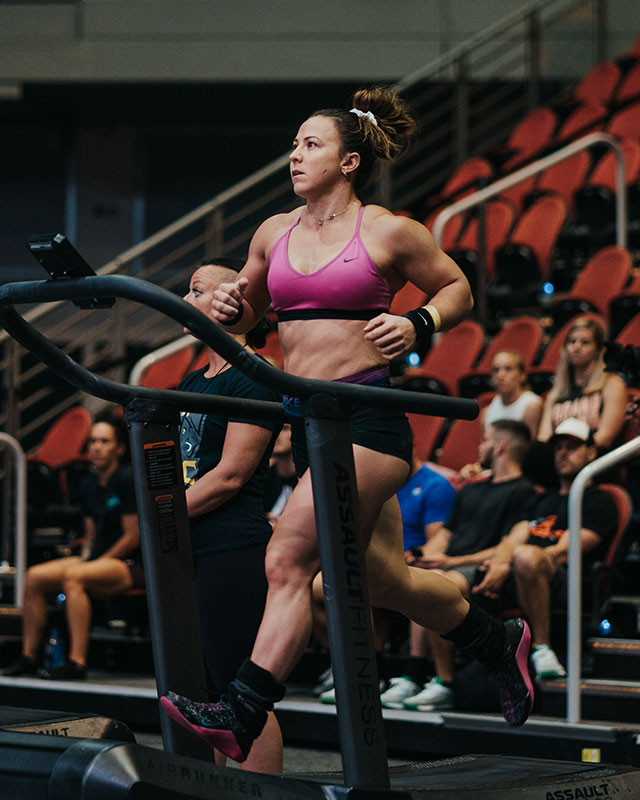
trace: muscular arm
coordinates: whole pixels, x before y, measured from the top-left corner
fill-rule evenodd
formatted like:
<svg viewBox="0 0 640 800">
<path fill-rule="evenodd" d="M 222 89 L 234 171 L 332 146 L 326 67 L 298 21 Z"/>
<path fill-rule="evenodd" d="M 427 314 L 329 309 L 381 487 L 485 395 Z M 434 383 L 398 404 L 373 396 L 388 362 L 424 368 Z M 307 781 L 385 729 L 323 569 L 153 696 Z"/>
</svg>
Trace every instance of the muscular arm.
<svg viewBox="0 0 640 800">
<path fill-rule="evenodd" d="M 437 246 L 430 232 L 422 225 L 413 220 L 388 214 L 382 214 L 375 220 L 380 251 L 393 265 L 393 270 L 401 282 L 409 281 L 426 293 L 430 305 L 435 307 L 440 317 L 443 331 L 452 328 L 467 316 L 473 307 L 473 300 L 467 279 L 452 259 Z M 404 352 L 416 342 L 416 332 L 412 323 L 403 316 L 381 314 L 370 321 L 364 328 L 365 338 L 375 344 L 385 358 L 392 359 Z"/>
<path fill-rule="evenodd" d="M 422 549 L 425 556 L 428 554 L 438 554 L 445 553 L 451 539 L 452 534 L 443 523 L 437 523 L 439 527 L 432 536 L 427 535 L 427 541 Z M 425 526 L 426 529 L 431 526 Z"/>
<path fill-rule="evenodd" d="M 486 571 L 483 579 L 471 592 L 495 596 L 501 589 L 510 571 L 513 554 L 517 546 L 526 542 L 529 535 L 529 523 L 526 519 L 517 523 L 495 548 L 493 554 L 486 563 Z"/>
<path fill-rule="evenodd" d="M 235 495 L 247 482 L 255 471 L 270 441 L 272 433 L 269 429 L 245 423 L 231 422 L 227 428 L 221 459 L 215 467 L 197 480 L 186 492 L 188 515 L 194 517 L 214 510 Z"/>
<path fill-rule="evenodd" d="M 91 517 L 85 516 L 83 519 L 83 538 L 80 556 L 83 561 L 89 559 L 95 541 L 96 531 L 95 521 Z"/>
<path fill-rule="evenodd" d="M 268 258 L 271 247 L 284 227 L 289 215 L 277 215 L 268 219 L 258 228 L 251 241 L 247 260 L 237 279 L 234 283 L 223 284 L 215 291 L 212 306 L 213 315 L 217 320 L 225 325 L 225 329 L 232 333 L 240 334 L 249 331 L 266 312 L 271 304 L 267 286 Z M 237 324 L 230 325 L 226 324 L 237 316 L 240 306 L 244 307 L 242 316 Z"/>
<path fill-rule="evenodd" d="M 547 395 L 544 403 L 541 420 L 538 431 L 537 438 L 540 441 L 545 442 L 549 440 L 552 434 L 551 413 L 553 402 L 550 395 Z"/>
<path fill-rule="evenodd" d="M 557 543 L 546 548 L 546 552 L 553 557 L 557 564 L 568 564 L 569 540 L 568 530 L 559 539 Z M 584 554 L 594 549 L 600 543 L 601 538 L 597 533 L 590 529 L 582 528 L 580 531 L 580 541 L 581 553 Z"/>
<path fill-rule="evenodd" d="M 540 399 L 530 403 L 524 411 L 522 421 L 528 426 L 531 433 L 531 438 L 533 442 L 537 437 L 543 410 L 543 403 L 542 399 Z"/>
</svg>

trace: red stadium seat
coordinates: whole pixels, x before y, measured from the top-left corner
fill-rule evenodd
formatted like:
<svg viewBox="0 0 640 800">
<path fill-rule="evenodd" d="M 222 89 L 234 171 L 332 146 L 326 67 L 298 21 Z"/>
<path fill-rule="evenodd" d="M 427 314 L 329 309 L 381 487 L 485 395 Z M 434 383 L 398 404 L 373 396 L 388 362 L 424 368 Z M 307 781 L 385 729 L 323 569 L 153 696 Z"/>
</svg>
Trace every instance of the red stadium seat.
<svg viewBox="0 0 640 800">
<path fill-rule="evenodd" d="M 28 460 L 43 463 L 48 467 L 55 470 L 72 461 L 85 458 L 83 453 L 86 441 L 93 422 L 92 416 L 86 408 L 78 406 L 69 409 L 58 417 L 48 430 L 42 441 L 33 452 L 28 455 Z"/>
<path fill-rule="evenodd" d="M 554 300 L 549 312 L 554 320 L 555 327 L 559 327 L 577 313 L 593 310 L 608 318 L 610 300 L 621 292 L 630 276 L 632 261 L 629 251 L 614 244 L 599 250 L 582 269 L 567 294 Z"/>
<path fill-rule="evenodd" d="M 140 378 L 140 386 L 162 389 L 174 389 L 188 372 L 192 364 L 194 356 L 193 346 L 189 345 L 176 352 L 159 359 L 145 369 Z"/>
<path fill-rule="evenodd" d="M 458 377 L 471 368 L 479 355 L 483 345 L 484 334 L 480 325 L 472 320 L 464 320 L 453 329 L 443 334 L 439 340 L 430 349 L 419 367 L 407 369 L 404 374 L 403 385 L 407 388 L 428 388 L 428 390 L 455 396 L 457 392 Z"/>
<path fill-rule="evenodd" d="M 521 355 L 527 368 L 533 363 L 542 342 L 542 331 L 539 321 L 534 317 L 523 315 L 507 323 L 493 338 L 490 342 L 477 366 L 460 376 L 459 383 L 459 391 L 462 396 L 475 397 L 482 392 L 489 391 L 491 387 L 490 377 L 492 361 L 495 354 L 503 350 L 515 350 Z"/>
<path fill-rule="evenodd" d="M 610 103 L 613 97 L 620 78 L 620 67 L 612 61 L 605 61 L 598 64 L 583 76 L 573 93 L 573 98 L 585 105 L 602 104 L 606 105 Z"/>
<path fill-rule="evenodd" d="M 539 281 L 546 275 L 549 266 L 551 254 L 566 219 L 568 211 L 566 201 L 558 194 L 549 194 L 541 197 L 522 213 L 509 237 L 507 244 L 496 251 L 496 282 L 515 288 L 520 288 Z"/>
</svg>

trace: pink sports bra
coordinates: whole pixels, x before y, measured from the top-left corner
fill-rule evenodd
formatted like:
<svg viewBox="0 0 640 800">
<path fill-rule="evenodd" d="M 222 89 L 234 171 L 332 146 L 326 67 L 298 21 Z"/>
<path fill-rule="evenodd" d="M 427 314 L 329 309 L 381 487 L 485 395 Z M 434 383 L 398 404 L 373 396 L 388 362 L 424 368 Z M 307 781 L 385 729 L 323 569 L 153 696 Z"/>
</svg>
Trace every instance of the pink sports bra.
<svg viewBox="0 0 640 800">
<path fill-rule="evenodd" d="M 388 311 L 393 293 L 366 250 L 359 233 L 364 207 L 362 205 L 358 215 L 355 233 L 340 253 L 324 266 L 310 274 L 303 274 L 292 267 L 288 255 L 288 247 L 291 231 L 300 221 L 300 216 L 275 244 L 271 252 L 267 281 L 273 308 L 279 320 L 332 318 L 347 319 L 370 319 L 381 313 Z"/>
</svg>

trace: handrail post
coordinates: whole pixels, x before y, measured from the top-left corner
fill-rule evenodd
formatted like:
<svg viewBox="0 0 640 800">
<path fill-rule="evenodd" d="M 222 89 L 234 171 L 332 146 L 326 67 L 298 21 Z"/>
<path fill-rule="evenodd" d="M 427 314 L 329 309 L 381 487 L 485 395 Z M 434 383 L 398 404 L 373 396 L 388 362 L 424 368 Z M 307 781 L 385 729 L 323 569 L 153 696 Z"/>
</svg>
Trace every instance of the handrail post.
<svg viewBox="0 0 640 800">
<path fill-rule="evenodd" d="M 218 206 L 206 217 L 205 243 L 204 254 L 205 258 L 218 257 L 224 252 L 224 210 L 222 206 Z"/>
<path fill-rule="evenodd" d="M 594 30 L 596 50 L 594 63 L 599 63 L 607 59 L 607 43 L 608 19 L 607 0 L 594 0 Z"/>
<path fill-rule="evenodd" d="M 534 9 L 527 17 L 526 23 L 527 57 L 527 67 L 528 71 L 527 80 L 527 87 L 528 107 L 530 111 L 539 105 L 540 87 L 540 71 L 541 55 L 540 50 L 541 44 L 539 14 Z"/>
<path fill-rule="evenodd" d="M 615 195 L 616 213 L 616 243 L 619 247 L 626 248 L 627 244 L 627 198 L 626 175 L 626 167 L 624 154 L 621 147 L 614 148 L 616 160 L 616 191 Z"/>
<path fill-rule="evenodd" d="M 477 321 L 485 328 L 487 320 L 487 307 L 486 294 L 487 272 L 488 257 L 487 246 L 487 203 L 481 203 L 478 212 L 478 258 L 476 264 L 476 273 L 475 278 L 476 294 L 475 300 Z"/>
<path fill-rule="evenodd" d="M 568 497 L 569 546 L 568 559 L 568 586 L 567 601 L 568 617 L 567 640 L 567 695 L 566 718 L 568 724 L 576 724 L 580 721 L 581 711 L 580 684 L 581 680 L 581 619 L 582 599 L 581 588 L 582 566 L 582 556 L 580 542 L 580 530 L 582 526 L 582 500 L 586 486 L 594 477 L 609 468 L 623 461 L 640 451 L 640 437 L 636 437 L 610 452 L 596 459 L 582 469 L 574 479 Z"/>
<path fill-rule="evenodd" d="M 7 433 L 0 432 L 0 443 L 5 445 L 12 451 L 14 464 L 14 556 L 15 566 L 14 589 L 14 604 L 16 608 L 21 606 L 22 601 L 26 566 L 26 549 L 27 527 L 26 519 L 27 477 L 27 460 L 23 449 L 18 441 Z"/>
<path fill-rule="evenodd" d="M 455 156 L 457 165 L 462 164 L 467 157 L 468 153 L 468 122 L 469 100 L 468 71 L 467 56 L 464 52 L 456 61 L 455 77 L 455 112 L 456 150 Z"/>
</svg>

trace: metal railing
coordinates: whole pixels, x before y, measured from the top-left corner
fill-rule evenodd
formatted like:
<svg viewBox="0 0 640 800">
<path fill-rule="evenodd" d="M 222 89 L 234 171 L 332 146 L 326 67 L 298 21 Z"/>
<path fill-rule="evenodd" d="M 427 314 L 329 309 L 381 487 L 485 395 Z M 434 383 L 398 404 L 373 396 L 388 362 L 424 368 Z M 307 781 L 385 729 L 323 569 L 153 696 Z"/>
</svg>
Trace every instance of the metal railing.
<svg viewBox="0 0 640 800">
<path fill-rule="evenodd" d="M 433 235 L 437 244 L 441 246 L 445 225 L 453 217 L 477 206 L 482 206 L 493 197 L 583 150 L 599 145 L 604 145 L 614 151 L 616 160 L 615 211 L 616 244 L 621 247 L 627 247 L 627 221 L 626 166 L 624 153 L 619 140 L 609 134 L 601 132 L 594 132 L 586 135 L 548 155 L 537 160 L 448 206 L 439 213 L 434 222 Z M 480 244 L 481 249 L 479 261 L 480 273 L 477 277 L 477 314 L 480 322 L 484 324 L 486 317 L 484 305 L 485 299 L 484 287 L 486 279 L 487 254 L 486 249 L 486 235 Z"/>
<path fill-rule="evenodd" d="M 591 480 L 604 471 L 628 459 L 640 451 L 640 437 L 636 437 L 610 452 L 596 459 L 582 469 L 574 479 L 568 497 L 569 545 L 568 560 L 568 590 L 567 599 L 568 619 L 567 642 L 567 680 L 566 719 L 568 723 L 575 724 L 579 722 L 581 717 L 581 696 L 580 692 L 582 653 L 582 558 L 580 538 L 580 532 L 582 525 L 582 502 L 585 489 Z"/>
<path fill-rule="evenodd" d="M 27 462 L 25 454 L 19 442 L 13 437 L 0 431 L 0 446 L 4 446 L 12 453 L 14 482 L 13 493 L 13 521 L 14 527 L 13 544 L 14 548 L 13 559 L 14 566 L 10 568 L 9 557 L 9 526 L 3 526 L 2 559 L 0 566 L 0 582 L 4 575 L 11 575 L 14 583 L 14 607 L 21 607 L 22 601 L 26 563 L 26 534 L 27 524 L 26 513 L 27 491 Z M 4 514 L 5 524 L 10 515 Z"/>
<path fill-rule="evenodd" d="M 471 154 L 485 152 L 503 141 L 506 132 L 524 113 L 542 101 L 544 82 L 554 77 L 547 69 L 542 54 L 549 51 L 558 35 L 582 43 L 581 51 L 590 51 L 592 64 L 601 55 L 606 31 L 601 23 L 603 0 L 532 0 L 500 21 L 396 84 L 413 108 L 422 131 L 410 156 L 382 173 L 374 194 L 366 198 L 396 208 L 408 208 L 437 191 L 451 171 Z M 299 202 L 291 193 L 286 154 L 281 156 L 265 167 L 118 256 L 98 270 L 100 274 L 132 274 L 177 292 L 182 292 L 195 262 L 214 255 L 243 255 L 259 221 L 272 214 L 290 210 Z M 85 312 L 57 304 L 31 309 L 27 316 L 42 332 L 91 369 L 122 379 L 132 358 L 132 348 L 145 353 L 181 335 L 182 331 L 150 310 L 131 307 L 127 301 L 119 301 L 112 313 L 89 318 Z M 32 362 L 17 345 L 0 332 L 0 365 L 6 400 L 0 412 L 0 427 L 20 440 L 40 430 L 64 410 L 82 400 L 78 393 L 57 394 L 43 366 Z"/>
<path fill-rule="evenodd" d="M 151 352 L 144 356 L 135 363 L 129 375 L 128 382 L 131 385 L 140 385 L 145 372 L 149 367 L 157 363 L 163 359 L 188 347 L 193 347 L 201 345 L 190 333 L 185 335 Z"/>
</svg>

